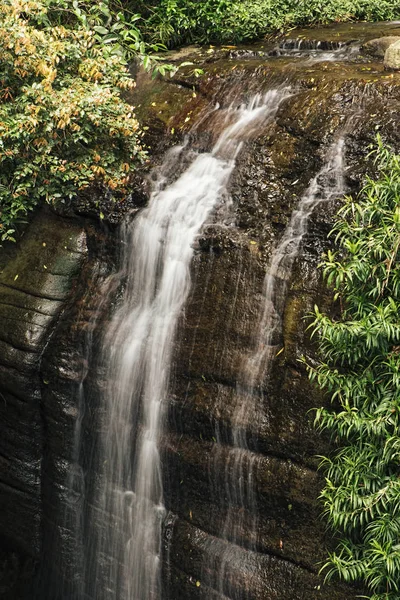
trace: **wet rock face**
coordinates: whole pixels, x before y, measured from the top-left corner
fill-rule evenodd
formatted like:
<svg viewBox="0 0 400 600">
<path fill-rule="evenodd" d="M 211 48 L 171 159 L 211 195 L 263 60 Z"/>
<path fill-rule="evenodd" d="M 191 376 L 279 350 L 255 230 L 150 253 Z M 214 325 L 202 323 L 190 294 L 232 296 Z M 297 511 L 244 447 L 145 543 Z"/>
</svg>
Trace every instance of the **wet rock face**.
<svg viewBox="0 0 400 600">
<path fill-rule="evenodd" d="M 86 255 L 85 231 L 77 222 L 70 222 L 46 212 L 37 216 L 16 248 L 9 246 L 2 248 L 0 282 L 0 423 L 0 490 L 0 536 L 2 543 L 0 578 L 0 597 L 7 599 L 17 598 L 24 588 L 30 597 L 34 564 L 39 562 L 42 546 L 42 497 L 44 480 L 43 459 L 47 441 L 47 425 L 42 414 L 42 397 L 48 382 L 42 377 L 41 364 L 42 354 L 52 335 L 71 291 L 73 281 Z"/>
<path fill-rule="evenodd" d="M 166 596 L 170 599 L 288 600 L 325 599 L 350 600 L 361 591 L 337 585 L 326 586 L 318 575 L 319 566 L 335 543 L 325 527 L 318 498 L 323 479 L 317 471 L 317 455 L 329 453 L 330 441 L 314 431 L 312 409 L 326 402 L 308 381 L 302 358 L 312 363 L 315 351 L 309 337 L 306 316 L 316 303 L 324 310 L 335 310 L 317 267 L 323 252 L 331 243 L 327 236 L 341 200 L 316 208 L 290 276 L 281 330 L 274 341 L 276 349 L 273 369 L 255 389 L 251 401 L 242 394 L 250 412 L 256 404 L 255 418 L 244 421 L 248 450 L 251 456 L 258 515 L 256 536 L 253 529 L 254 507 L 245 504 L 235 507 L 242 530 L 236 533 L 236 543 L 223 538 L 224 525 L 229 518 L 226 485 L 234 476 L 234 412 L 238 397 L 238 373 L 254 347 L 254 328 L 263 305 L 263 282 L 273 251 L 287 226 L 292 211 L 322 165 L 329 145 L 340 132 L 346 137 L 346 190 L 356 193 L 366 169 L 374 167 L 365 160 L 377 129 L 399 150 L 399 126 L 394 123 L 400 79 L 387 78 L 382 64 L 359 62 L 325 62 L 294 65 L 282 58 L 279 62 L 241 61 L 232 76 L 232 64 L 224 60 L 213 62 L 205 90 L 219 79 L 214 98 L 225 106 L 229 101 L 240 102 L 240 97 L 227 93 L 227 82 L 237 78 L 237 90 L 244 78 L 252 90 L 287 80 L 296 90 L 278 112 L 275 126 L 263 130 L 242 149 L 230 186 L 234 227 L 208 226 L 202 231 L 192 269 L 193 288 L 181 322 L 168 411 L 168 428 L 164 448 L 166 501 L 170 514 L 166 531 Z M 186 100 L 187 113 L 199 111 L 201 89 L 196 98 Z M 198 139 L 207 139 L 200 125 Z M 185 131 L 184 114 L 179 119 Z M 179 122 L 170 121 L 176 131 Z M 222 565 L 227 552 L 230 560 Z"/>
<path fill-rule="evenodd" d="M 166 485 L 168 507 L 176 517 L 170 548 L 170 598 L 240 598 L 262 599 L 351 598 L 353 592 L 324 586 L 317 576 L 317 563 L 323 560 L 329 540 L 326 536 L 317 501 L 321 481 L 316 472 L 316 455 L 327 451 L 327 441 L 320 438 L 313 429 L 310 410 L 321 401 L 310 387 L 303 367 L 296 361 L 307 349 L 304 317 L 316 299 L 323 304 L 321 283 L 315 275 L 315 256 L 306 256 L 293 279 L 284 317 L 284 330 L 278 346 L 285 349 L 277 358 L 271 378 L 265 382 L 265 390 L 258 390 L 258 419 L 246 424 L 248 444 L 255 465 L 253 475 L 259 514 L 256 539 L 252 539 L 252 507 L 237 507 L 242 513 L 241 547 L 234 546 L 237 555 L 232 565 L 232 556 L 221 587 L 219 562 L 229 543 L 220 537 L 227 515 L 226 501 L 223 495 L 224 481 L 236 475 L 227 471 L 232 460 L 232 412 L 237 400 L 236 378 L 241 362 L 251 346 L 251 330 L 260 304 L 263 274 L 258 257 L 243 246 L 217 254 L 199 253 L 196 258 L 193 275 L 194 287 L 181 331 L 179 354 L 176 361 L 176 385 L 169 406 L 170 433 L 165 455 L 168 467 Z M 245 551 L 255 544 L 257 551 Z"/>
<path fill-rule="evenodd" d="M 351 600 L 359 591 L 337 585 L 325 586 L 318 576 L 319 563 L 334 543 L 321 520 L 318 499 L 321 481 L 315 456 L 329 451 L 330 442 L 313 430 L 311 409 L 325 401 L 309 383 L 301 357 L 312 362 L 314 354 L 305 317 L 317 302 L 321 309 L 335 310 L 317 267 L 324 250 L 333 242 L 326 238 L 340 199 L 316 209 L 289 278 L 282 323 L 273 340 L 276 349 L 271 372 L 254 388 L 250 404 L 255 416 L 242 424 L 253 466 L 258 518 L 256 535 L 253 530 L 254 506 L 249 502 L 239 506 L 241 527 L 236 545 L 221 536 L 229 510 L 224 484 L 235 476 L 232 464 L 234 407 L 244 390 L 237 392 L 238 374 L 254 347 L 255 327 L 263 305 L 263 284 L 274 247 L 279 243 L 295 206 L 322 165 L 328 148 L 339 132 L 346 136 L 346 186 L 350 192 L 358 190 L 367 167 L 373 169 L 372 161 L 365 161 L 377 130 L 400 151 L 399 109 L 400 75 L 384 72 L 383 65 L 358 58 L 313 62 L 307 58 L 267 57 L 275 42 L 267 48 L 234 53 L 227 49 L 200 55 L 206 73 L 200 82 L 185 79 L 183 84 L 142 81 L 134 101 L 148 121 L 154 163 L 160 163 L 165 150 L 188 134 L 191 144 L 200 152 L 209 149 L 223 126 L 223 112 L 208 109 L 246 101 L 253 93 L 289 84 L 294 92 L 279 109 L 275 123 L 257 131 L 241 150 L 230 186 L 231 199 L 200 234 L 192 267 L 192 291 L 179 326 L 162 448 L 167 515 L 164 534 L 164 600 Z M 90 201 L 76 207 L 83 220 L 44 213 L 29 228 L 16 251 L 2 248 L 0 283 L 0 427 L 0 535 L 4 552 L 0 554 L 0 598 L 7 600 L 100 600 L 80 593 L 88 541 L 80 528 L 96 488 L 96 445 L 98 400 L 102 385 L 101 374 L 95 372 L 96 353 L 118 285 L 112 278 L 118 237 L 93 225 Z M 344 44 L 361 37 L 360 28 L 342 35 Z M 231 560 L 221 581 L 221 558 L 229 549 Z M 74 442 L 78 427 L 83 443 L 78 453 Z M 328 40 L 328 50 L 342 40 L 339 34 Z M 368 27 L 368 39 L 378 36 Z"/>
</svg>

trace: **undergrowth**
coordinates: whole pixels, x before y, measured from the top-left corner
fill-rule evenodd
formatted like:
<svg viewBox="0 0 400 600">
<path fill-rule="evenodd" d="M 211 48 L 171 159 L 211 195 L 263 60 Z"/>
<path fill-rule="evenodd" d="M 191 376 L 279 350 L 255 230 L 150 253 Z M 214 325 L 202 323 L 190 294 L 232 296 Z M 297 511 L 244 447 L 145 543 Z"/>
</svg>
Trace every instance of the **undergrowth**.
<svg viewBox="0 0 400 600">
<path fill-rule="evenodd" d="M 400 0 L 225 0 L 162 0 L 153 5 L 146 3 L 146 19 L 143 24 L 143 33 L 156 41 L 160 41 L 170 46 L 174 46 L 192 42 L 209 43 L 236 43 L 258 39 L 266 35 L 287 29 L 295 26 L 356 20 L 366 20 L 375 21 L 397 19 L 400 13 Z M 132 2 L 131 7 L 139 9 L 144 7 L 144 3 Z"/>
</svg>

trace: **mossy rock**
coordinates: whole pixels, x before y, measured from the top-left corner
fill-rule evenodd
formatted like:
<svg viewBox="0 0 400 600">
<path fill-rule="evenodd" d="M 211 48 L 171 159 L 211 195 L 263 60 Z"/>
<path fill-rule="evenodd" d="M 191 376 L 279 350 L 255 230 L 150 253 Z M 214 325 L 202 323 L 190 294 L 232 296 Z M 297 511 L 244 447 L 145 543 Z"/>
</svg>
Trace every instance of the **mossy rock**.
<svg viewBox="0 0 400 600">
<path fill-rule="evenodd" d="M 400 71 L 400 39 L 393 44 L 389 46 L 385 53 L 384 62 L 385 69 L 390 70 L 396 71 Z"/>
<path fill-rule="evenodd" d="M 367 42 L 363 45 L 361 49 L 363 53 L 373 57 L 380 58 L 384 58 L 386 51 L 391 45 L 400 40 L 400 36 L 385 36 L 383 37 L 374 39 Z"/>
</svg>

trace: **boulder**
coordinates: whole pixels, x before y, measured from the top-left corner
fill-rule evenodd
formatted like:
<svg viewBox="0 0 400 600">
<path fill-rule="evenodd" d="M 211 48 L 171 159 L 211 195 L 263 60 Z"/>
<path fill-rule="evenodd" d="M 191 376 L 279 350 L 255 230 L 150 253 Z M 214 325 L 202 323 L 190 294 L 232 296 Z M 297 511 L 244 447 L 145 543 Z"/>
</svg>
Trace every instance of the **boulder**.
<svg viewBox="0 0 400 600">
<path fill-rule="evenodd" d="M 380 58 L 384 58 L 386 50 L 393 44 L 400 41 L 400 36 L 386 36 L 370 40 L 361 46 L 361 50 L 363 53 L 373 57 Z"/>
<path fill-rule="evenodd" d="M 385 53 L 384 62 L 385 69 L 392 70 L 400 70 L 400 39 L 389 46 Z"/>
</svg>

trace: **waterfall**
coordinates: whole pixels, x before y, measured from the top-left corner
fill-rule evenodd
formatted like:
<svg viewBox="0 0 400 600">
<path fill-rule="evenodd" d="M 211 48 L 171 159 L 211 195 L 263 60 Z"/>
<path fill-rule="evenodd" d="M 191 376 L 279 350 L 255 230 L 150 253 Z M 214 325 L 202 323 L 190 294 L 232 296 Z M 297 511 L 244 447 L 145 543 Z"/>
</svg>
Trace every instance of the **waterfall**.
<svg viewBox="0 0 400 600">
<path fill-rule="evenodd" d="M 313 179 L 304 195 L 293 212 L 289 223 L 279 243 L 273 252 L 268 270 L 264 282 L 264 302 L 261 319 L 257 325 L 256 342 L 256 350 L 245 363 L 243 371 L 243 381 L 241 385 L 247 384 L 247 388 L 254 388 L 261 374 L 265 377 L 271 365 L 271 351 L 274 347 L 272 341 L 277 331 L 280 333 L 282 329 L 282 318 L 288 285 L 294 261 L 298 255 L 304 236 L 307 232 L 309 219 L 316 208 L 320 205 L 342 197 L 345 193 L 344 174 L 344 156 L 345 140 L 341 135 L 328 150 L 325 163 L 320 171 Z"/>
<path fill-rule="evenodd" d="M 310 217 L 316 208 L 342 196 L 345 190 L 344 179 L 344 157 L 345 141 L 342 135 L 329 148 L 324 165 L 313 179 L 294 211 L 280 241 L 273 252 L 264 282 L 263 304 L 254 334 L 255 348 L 244 361 L 238 377 L 231 438 L 226 440 L 217 425 L 215 434 L 216 440 L 213 457 L 214 463 L 225 460 L 225 473 L 219 495 L 225 499 L 226 516 L 219 536 L 227 543 L 212 544 L 208 551 L 208 561 L 216 574 L 216 588 L 221 595 L 232 600 L 248 600 L 251 588 L 251 576 L 245 574 L 244 554 L 239 547 L 246 546 L 246 551 L 253 552 L 257 550 L 258 512 L 254 481 L 257 468 L 258 455 L 249 448 L 247 433 L 251 426 L 260 418 L 263 390 L 275 357 L 279 349 L 278 344 L 282 331 L 282 321 L 289 282 L 294 262 L 299 253 Z M 227 443 L 231 445 L 227 458 L 226 451 Z M 243 536 L 246 530 L 246 542 Z"/>
<path fill-rule="evenodd" d="M 87 534 L 91 543 L 86 591 L 88 597 L 98 600 L 159 600 L 161 596 L 161 536 L 164 513 L 160 440 L 163 433 L 163 420 L 168 391 L 173 346 L 177 324 L 190 288 L 189 268 L 195 239 L 204 223 L 226 195 L 227 184 L 243 141 L 256 130 L 274 117 L 281 101 L 291 93 L 286 87 L 256 96 L 246 105 L 227 108 L 224 129 L 211 152 L 195 155 L 189 166 L 170 184 L 166 183 L 165 172 L 178 172 L 187 153 L 185 147 L 176 148 L 169 153 L 155 185 L 148 207 L 122 229 L 123 256 L 120 277 L 125 283 L 122 297 L 104 338 L 101 352 L 106 384 L 100 402 L 102 428 L 99 445 L 99 481 L 95 486 L 94 508 Z"/>
</svg>

